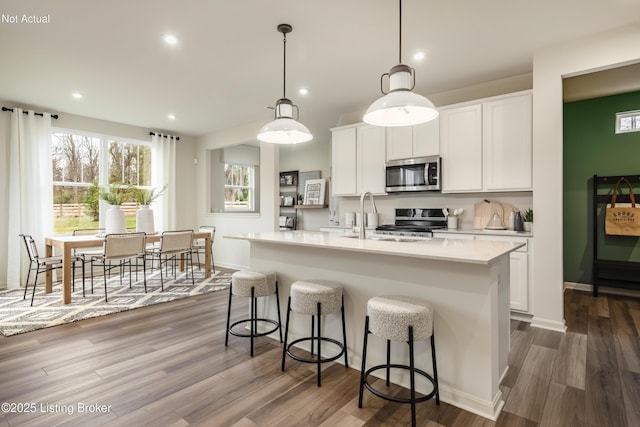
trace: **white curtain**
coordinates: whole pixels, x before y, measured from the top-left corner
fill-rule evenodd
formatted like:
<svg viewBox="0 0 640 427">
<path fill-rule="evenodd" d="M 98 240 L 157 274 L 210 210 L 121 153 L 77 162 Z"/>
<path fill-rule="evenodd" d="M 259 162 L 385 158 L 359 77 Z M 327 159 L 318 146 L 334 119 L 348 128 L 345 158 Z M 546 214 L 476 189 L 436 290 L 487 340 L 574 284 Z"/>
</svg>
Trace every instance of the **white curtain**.
<svg viewBox="0 0 640 427">
<path fill-rule="evenodd" d="M 51 117 L 48 112 L 39 117 L 33 111 L 23 114 L 23 109 L 15 108 L 11 114 L 8 170 L 9 182 L 7 220 L 0 223 L 0 227 L 5 227 L 7 239 L 7 261 L 6 278 L 7 288 L 19 287 L 25 281 L 28 259 L 20 233 L 32 235 L 39 246 L 40 255 L 44 257 L 44 236 L 53 234 L 53 209 L 51 142 Z"/>
<path fill-rule="evenodd" d="M 159 191 L 166 186 L 165 190 L 155 205 L 154 214 L 156 225 L 159 231 L 172 230 L 176 230 L 176 137 L 171 135 L 165 135 L 156 133 L 152 138 L 152 157 L 154 164 L 152 172 L 152 185 Z"/>
</svg>

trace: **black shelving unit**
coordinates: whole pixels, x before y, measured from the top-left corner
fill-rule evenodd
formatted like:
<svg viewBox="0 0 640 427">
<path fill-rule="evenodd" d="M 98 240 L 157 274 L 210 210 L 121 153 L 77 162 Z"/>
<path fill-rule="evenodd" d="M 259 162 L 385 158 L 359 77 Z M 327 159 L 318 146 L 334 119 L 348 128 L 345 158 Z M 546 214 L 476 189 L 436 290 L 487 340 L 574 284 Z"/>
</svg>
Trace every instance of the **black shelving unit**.
<svg viewBox="0 0 640 427">
<path fill-rule="evenodd" d="M 598 286 L 604 286 L 640 290 L 640 262 L 606 259 L 600 258 L 599 249 L 599 231 L 604 229 L 604 215 L 606 204 L 611 202 L 612 192 L 618 180 L 624 177 L 630 182 L 636 194 L 636 187 L 640 187 L 640 175 L 597 176 L 593 175 L 593 209 L 592 218 L 593 240 L 593 262 L 592 266 L 593 296 L 598 297 Z M 628 194 L 618 194 L 616 203 L 630 203 L 630 198 Z M 630 236 L 609 236 L 614 238 L 625 239 L 633 239 L 637 241 L 638 237 Z M 599 219 L 599 209 L 601 209 L 601 214 Z"/>
<path fill-rule="evenodd" d="M 280 230 L 292 230 L 296 229 L 297 223 L 297 217 L 298 193 L 299 171 L 287 171 L 285 172 L 280 172 L 279 176 L 280 214 L 280 219 L 279 226 Z M 286 218 L 283 224 L 282 217 Z"/>
</svg>

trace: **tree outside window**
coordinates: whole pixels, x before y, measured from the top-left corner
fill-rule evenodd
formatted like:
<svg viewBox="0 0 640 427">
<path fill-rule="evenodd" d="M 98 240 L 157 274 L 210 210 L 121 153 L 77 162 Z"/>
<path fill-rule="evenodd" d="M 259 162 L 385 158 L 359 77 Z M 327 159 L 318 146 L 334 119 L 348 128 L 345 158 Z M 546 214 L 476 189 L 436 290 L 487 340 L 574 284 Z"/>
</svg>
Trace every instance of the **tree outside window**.
<svg viewBox="0 0 640 427">
<path fill-rule="evenodd" d="M 255 167 L 250 165 L 246 165 L 225 163 L 225 211 L 231 211 L 254 210 L 254 183 Z"/>
<path fill-rule="evenodd" d="M 106 188 L 112 184 L 147 189 L 151 189 L 152 158 L 150 145 L 144 142 L 123 141 L 98 135 L 80 134 L 75 132 L 53 131 L 52 136 L 53 195 L 54 233 L 59 234 L 70 234 L 74 228 L 99 228 L 99 187 Z M 137 204 L 133 202 L 123 205 L 127 228 L 135 228 Z M 108 172 L 103 175 L 103 170 Z"/>
</svg>

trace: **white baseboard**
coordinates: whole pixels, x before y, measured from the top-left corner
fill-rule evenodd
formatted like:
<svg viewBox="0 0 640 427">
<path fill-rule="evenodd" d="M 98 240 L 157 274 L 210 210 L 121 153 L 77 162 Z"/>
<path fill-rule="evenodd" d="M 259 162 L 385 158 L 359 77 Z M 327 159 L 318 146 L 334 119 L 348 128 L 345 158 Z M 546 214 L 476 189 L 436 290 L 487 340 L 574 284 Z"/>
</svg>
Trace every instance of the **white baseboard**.
<svg viewBox="0 0 640 427">
<path fill-rule="evenodd" d="M 636 298 L 640 297 L 640 291 L 636 291 L 629 289 L 609 287 L 605 285 L 598 285 L 598 291 L 599 293 L 615 295 L 623 296 L 636 297 Z M 593 284 L 588 284 L 576 282 L 564 282 L 564 289 L 570 289 L 588 292 L 593 292 Z"/>
</svg>

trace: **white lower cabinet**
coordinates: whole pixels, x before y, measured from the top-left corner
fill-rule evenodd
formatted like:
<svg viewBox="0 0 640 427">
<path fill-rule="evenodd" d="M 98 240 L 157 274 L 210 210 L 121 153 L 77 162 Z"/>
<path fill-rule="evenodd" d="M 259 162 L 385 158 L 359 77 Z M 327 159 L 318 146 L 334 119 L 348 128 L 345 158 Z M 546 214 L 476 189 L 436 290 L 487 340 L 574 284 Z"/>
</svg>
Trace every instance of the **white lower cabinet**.
<svg viewBox="0 0 640 427">
<path fill-rule="evenodd" d="M 511 310 L 529 313 L 529 294 L 530 272 L 532 269 L 530 267 L 530 249 L 533 239 L 521 237 L 500 236 L 490 235 L 492 236 L 442 232 L 434 232 L 432 237 L 451 239 L 472 239 L 483 240 L 506 241 L 522 243 L 526 245 L 510 253 L 510 304 Z"/>
</svg>

